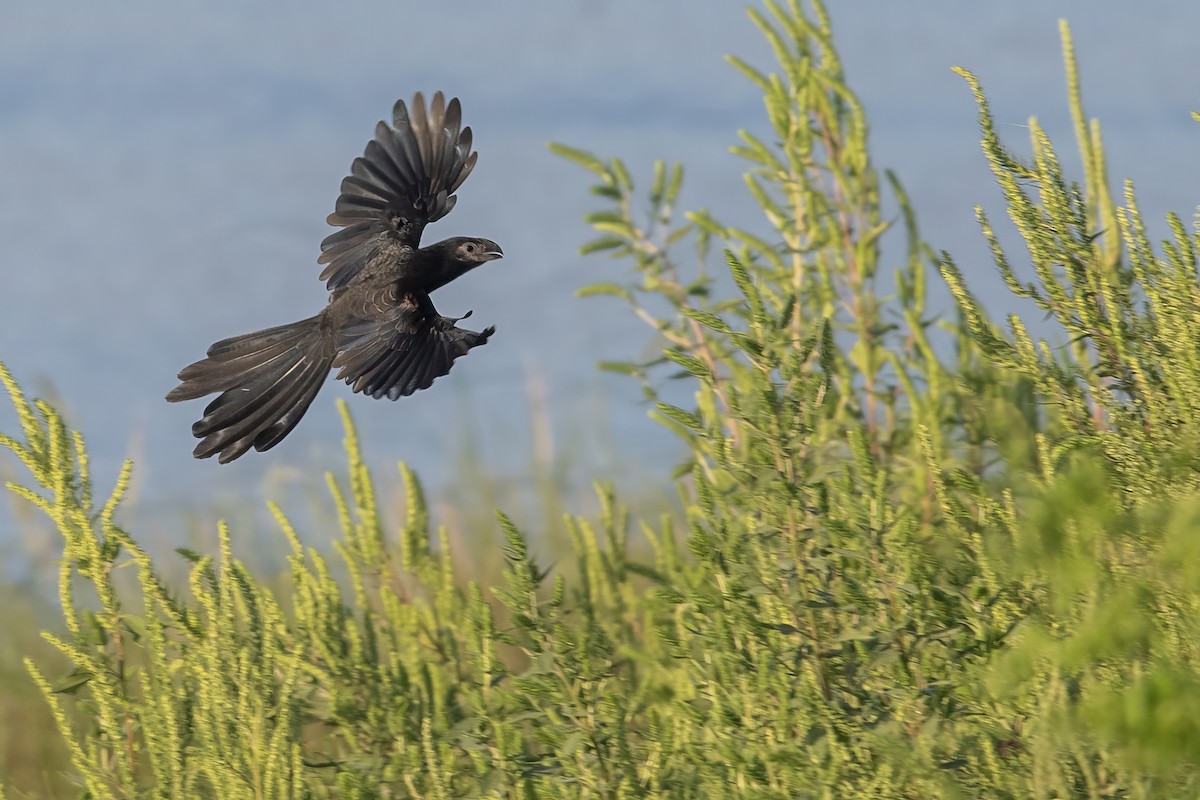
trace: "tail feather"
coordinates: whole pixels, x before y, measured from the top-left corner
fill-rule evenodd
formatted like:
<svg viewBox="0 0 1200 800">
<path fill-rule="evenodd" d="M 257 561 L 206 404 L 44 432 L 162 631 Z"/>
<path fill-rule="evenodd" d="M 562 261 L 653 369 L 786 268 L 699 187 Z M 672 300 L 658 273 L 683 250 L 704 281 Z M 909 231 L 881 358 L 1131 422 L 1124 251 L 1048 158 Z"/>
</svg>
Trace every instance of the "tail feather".
<svg viewBox="0 0 1200 800">
<path fill-rule="evenodd" d="M 311 379 L 314 385 L 309 389 L 301 401 L 294 404 L 270 426 L 262 431 L 254 440 L 254 448 L 260 452 L 265 451 L 273 447 L 285 438 L 295 427 L 306 412 L 318 392 L 326 377 L 327 367 L 314 372 Z"/>
<path fill-rule="evenodd" d="M 264 336 L 256 339 L 257 334 L 250 334 L 237 338 L 241 343 L 230 347 L 234 339 L 225 340 L 209 348 L 209 357 L 184 368 L 178 375 L 182 383 L 167 395 L 167 400 L 173 402 L 199 398 L 216 391 L 222 391 L 242 384 L 250 374 L 255 373 L 273 359 L 287 357 L 297 346 L 303 346 L 304 338 L 312 331 L 301 323 L 295 323 L 290 335 L 283 337 L 273 334 L 277 329 L 261 332 Z"/>
<path fill-rule="evenodd" d="M 302 321 L 273 327 L 250 333 L 228 338 L 217 342 L 209 347 L 207 354 L 210 358 L 231 357 L 248 352 L 254 352 L 284 342 L 294 341 L 307 334 L 310 324 L 320 319 L 319 315 Z"/>
<path fill-rule="evenodd" d="M 259 442 L 259 438 L 296 406 L 309 404 L 323 381 L 313 381 L 314 377 L 324 378 L 329 367 L 311 359 L 302 359 L 280 377 L 276 383 L 242 407 L 236 407 L 237 415 L 227 420 L 212 423 L 201 431 L 203 438 L 193 452 L 198 457 L 207 457 L 219 453 L 219 462 L 225 463 L 239 457 Z"/>
<path fill-rule="evenodd" d="M 274 446 L 292 430 L 311 404 L 322 384 L 336 354 L 334 338 L 322 330 L 322 317 L 318 315 L 298 322 L 224 340 L 209 347 L 209 357 L 185 368 L 179 375 L 181 383 L 166 396 L 169 401 L 192 399 L 216 392 L 222 393 L 206 407 L 203 417 L 192 426 L 193 434 L 201 440 L 193 452 L 197 458 L 219 455 L 219 462 L 225 463 L 241 456 L 252 447 L 261 451 Z"/>
<path fill-rule="evenodd" d="M 279 389 L 287 387 L 290 379 L 305 364 L 304 351 L 299 348 L 292 348 L 286 352 L 264 360 L 236 376 L 236 383 L 227 387 L 222 383 L 223 393 L 208 404 L 201 419 L 194 424 L 192 429 L 195 436 L 202 437 L 252 413 L 272 399 Z"/>
<path fill-rule="evenodd" d="M 252 416 L 269 404 L 295 382 L 299 371 L 306 366 L 305 360 L 290 353 L 286 360 L 276 359 L 262 365 L 258 371 L 245 383 L 229 389 L 219 396 L 205 408 L 204 416 L 193 425 L 192 432 L 197 438 L 202 438 Z"/>
</svg>

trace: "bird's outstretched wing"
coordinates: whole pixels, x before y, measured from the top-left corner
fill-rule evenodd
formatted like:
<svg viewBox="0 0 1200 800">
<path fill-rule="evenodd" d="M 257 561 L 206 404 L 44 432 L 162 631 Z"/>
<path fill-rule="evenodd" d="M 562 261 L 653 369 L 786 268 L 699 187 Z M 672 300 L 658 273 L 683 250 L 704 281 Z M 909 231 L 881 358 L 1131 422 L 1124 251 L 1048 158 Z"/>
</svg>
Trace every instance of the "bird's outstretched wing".
<svg viewBox="0 0 1200 800">
<path fill-rule="evenodd" d="M 402 292 L 393 285 L 380 290 L 377 296 L 362 299 L 340 331 L 338 351 L 332 367 L 339 369 L 337 377 L 351 386 L 353 391 L 379 398 L 385 396 L 394 400 L 430 386 L 435 379 L 448 373 L 455 359 L 467 353 L 471 348 L 485 344 L 495 329 L 490 326 L 480 333 L 456 327 L 460 318 L 440 317 L 426 292 Z"/>
<path fill-rule="evenodd" d="M 476 163 L 477 153 L 472 151 L 471 128 L 461 128 L 461 109 L 457 97 L 446 103 L 442 92 L 436 92 L 427 110 L 422 93 L 415 94 L 411 110 L 400 100 L 394 105 L 392 126 L 378 122 L 375 138 L 368 143 L 363 156 L 354 159 L 350 175 L 343 180 L 334 213 L 328 217 L 329 224 L 344 228 L 323 240 L 318 262 L 327 265 L 320 275 L 330 291 L 345 287 L 371 258 L 382 250 L 403 247 L 417 248 L 424 225 L 444 217 L 455 205 L 457 191 Z"/>
</svg>

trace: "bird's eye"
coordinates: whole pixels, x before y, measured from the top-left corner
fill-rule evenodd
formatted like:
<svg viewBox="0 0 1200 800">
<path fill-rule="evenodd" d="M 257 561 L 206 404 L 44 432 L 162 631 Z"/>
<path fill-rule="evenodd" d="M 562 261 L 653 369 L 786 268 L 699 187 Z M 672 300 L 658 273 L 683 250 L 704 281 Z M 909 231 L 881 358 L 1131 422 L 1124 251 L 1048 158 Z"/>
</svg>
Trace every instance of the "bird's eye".
<svg viewBox="0 0 1200 800">
<path fill-rule="evenodd" d="M 476 245 L 473 243 L 466 243 L 465 248 L 466 252 L 470 253 L 474 253 L 476 249 Z"/>
</svg>

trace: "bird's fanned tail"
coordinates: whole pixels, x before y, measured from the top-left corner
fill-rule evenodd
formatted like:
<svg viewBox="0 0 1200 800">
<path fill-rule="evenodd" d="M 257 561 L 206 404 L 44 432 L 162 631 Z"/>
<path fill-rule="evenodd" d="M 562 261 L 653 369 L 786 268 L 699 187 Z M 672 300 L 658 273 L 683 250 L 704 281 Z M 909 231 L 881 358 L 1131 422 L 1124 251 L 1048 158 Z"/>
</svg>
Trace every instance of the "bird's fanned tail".
<svg viewBox="0 0 1200 800">
<path fill-rule="evenodd" d="M 209 348 L 208 357 L 185 368 L 179 374 L 180 384 L 166 396 L 172 402 L 197 398 L 216 392 L 222 393 L 206 407 L 203 417 L 192 426 L 193 434 L 201 440 L 193 452 L 197 458 L 219 455 L 221 464 L 236 459 L 253 447 L 261 452 L 273 447 L 293 429 L 318 393 L 336 354 L 334 336 L 322 326 L 323 314 L 305 320 L 219 341 Z"/>
</svg>

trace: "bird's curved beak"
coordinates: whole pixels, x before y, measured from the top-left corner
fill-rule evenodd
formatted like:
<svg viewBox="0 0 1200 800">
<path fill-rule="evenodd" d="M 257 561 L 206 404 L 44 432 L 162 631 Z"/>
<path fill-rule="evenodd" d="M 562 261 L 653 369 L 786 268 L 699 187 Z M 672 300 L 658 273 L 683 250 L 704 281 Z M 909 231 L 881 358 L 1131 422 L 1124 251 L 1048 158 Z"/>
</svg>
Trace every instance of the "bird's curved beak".
<svg viewBox="0 0 1200 800">
<path fill-rule="evenodd" d="M 485 240 L 486 251 L 482 254 L 489 260 L 499 259 L 503 257 L 503 251 L 499 245 L 489 240 Z"/>
</svg>

